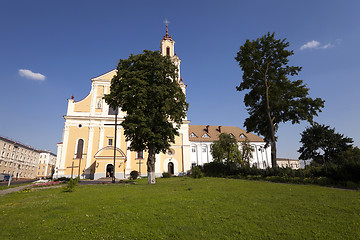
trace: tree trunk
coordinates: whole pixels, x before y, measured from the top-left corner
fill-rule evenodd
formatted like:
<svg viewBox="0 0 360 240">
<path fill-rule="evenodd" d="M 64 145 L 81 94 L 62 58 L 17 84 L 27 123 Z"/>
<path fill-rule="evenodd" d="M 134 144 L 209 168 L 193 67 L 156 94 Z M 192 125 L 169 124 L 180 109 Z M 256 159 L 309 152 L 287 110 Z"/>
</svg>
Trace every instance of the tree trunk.
<svg viewBox="0 0 360 240">
<path fill-rule="evenodd" d="M 154 184 L 156 183 L 155 174 L 155 153 L 154 149 L 149 149 L 149 151 L 147 163 L 148 180 L 148 184 Z"/>
<path fill-rule="evenodd" d="M 277 167 L 276 156 L 276 143 L 275 141 L 271 143 L 271 158 L 272 168 L 273 168 Z"/>
<path fill-rule="evenodd" d="M 271 158 L 272 168 L 273 168 L 277 167 L 276 158 L 276 145 L 275 132 L 275 128 L 273 119 L 271 115 L 271 112 L 269 100 L 269 91 L 270 85 L 268 84 L 267 77 L 267 73 L 268 67 L 266 70 L 264 79 L 266 87 L 266 113 L 267 113 L 270 130 L 271 138 Z"/>
</svg>

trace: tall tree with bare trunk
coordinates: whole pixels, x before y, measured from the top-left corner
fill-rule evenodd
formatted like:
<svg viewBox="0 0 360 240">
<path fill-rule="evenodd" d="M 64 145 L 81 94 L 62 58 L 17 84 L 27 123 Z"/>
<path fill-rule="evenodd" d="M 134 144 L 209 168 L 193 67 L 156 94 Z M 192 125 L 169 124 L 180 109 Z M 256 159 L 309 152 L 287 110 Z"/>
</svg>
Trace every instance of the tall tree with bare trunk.
<svg viewBox="0 0 360 240">
<path fill-rule="evenodd" d="M 148 173 L 148 184 L 155 184 L 155 155 L 161 152 L 165 152 L 170 147 L 170 143 L 175 141 L 175 135 L 179 135 L 178 130 L 184 118 L 185 118 L 188 105 L 185 100 L 185 95 L 181 89 L 177 81 L 177 69 L 168 56 L 162 56 L 159 51 L 144 50 L 142 54 L 135 55 L 131 54 L 128 59 L 121 59 L 117 67 L 117 74 L 113 77 L 109 94 L 105 95 L 105 101 L 113 108 L 120 107 L 122 111 L 126 112 L 126 116 L 121 123 L 127 141 L 130 141 L 130 149 L 134 151 L 148 151 L 147 169 Z"/>
<path fill-rule="evenodd" d="M 276 142 L 277 140 L 276 133 L 278 129 L 279 123 L 289 121 L 293 124 L 298 123 L 302 120 L 312 122 L 314 117 L 319 113 L 324 106 L 324 101 L 319 98 L 313 99 L 308 96 L 309 88 L 300 80 L 291 81 L 288 77 L 297 75 L 301 71 L 301 67 L 288 65 L 289 60 L 288 58 L 294 54 L 294 51 L 285 49 L 290 45 L 285 39 L 275 39 L 275 33 L 267 34 L 255 40 L 246 40 L 245 44 L 240 47 L 240 50 L 235 58 L 243 72 L 242 81 L 237 88 L 238 91 L 250 90 L 245 94 L 244 101 L 245 105 L 250 116 L 245 120 L 244 125 L 248 131 L 255 132 L 263 136 L 265 140 L 271 147 L 271 154 L 272 166 L 276 168 Z"/>
</svg>

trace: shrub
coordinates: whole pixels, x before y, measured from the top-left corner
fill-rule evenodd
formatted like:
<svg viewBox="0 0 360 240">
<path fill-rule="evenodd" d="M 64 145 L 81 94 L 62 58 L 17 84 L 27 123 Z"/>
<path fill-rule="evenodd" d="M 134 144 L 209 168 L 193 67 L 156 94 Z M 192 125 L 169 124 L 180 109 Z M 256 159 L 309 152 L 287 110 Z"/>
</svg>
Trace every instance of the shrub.
<svg viewBox="0 0 360 240">
<path fill-rule="evenodd" d="M 202 172 L 200 167 L 198 166 L 196 166 L 192 168 L 192 171 L 191 176 L 194 178 L 202 178 L 203 176 L 203 172 Z"/>
<path fill-rule="evenodd" d="M 130 172 L 130 179 L 133 180 L 137 179 L 139 176 L 139 172 L 135 170 L 134 170 Z"/>
<path fill-rule="evenodd" d="M 66 186 L 64 187 L 63 191 L 66 192 L 73 192 L 75 187 L 76 186 L 78 182 L 78 178 L 73 179 L 71 178 L 68 182 Z"/>
<path fill-rule="evenodd" d="M 162 175 L 163 178 L 170 178 L 171 176 L 172 175 L 168 172 L 163 172 Z"/>
</svg>

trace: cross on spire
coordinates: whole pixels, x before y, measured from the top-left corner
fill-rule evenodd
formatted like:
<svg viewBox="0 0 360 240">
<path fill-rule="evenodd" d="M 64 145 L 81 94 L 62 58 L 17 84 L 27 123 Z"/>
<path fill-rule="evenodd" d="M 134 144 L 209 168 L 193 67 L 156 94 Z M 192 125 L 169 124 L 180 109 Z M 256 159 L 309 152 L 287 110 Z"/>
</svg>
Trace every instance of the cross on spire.
<svg viewBox="0 0 360 240">
<path fill-rule="evenodd" d="M 169 21 L 165 18 L 164 22 L 166 26 L 166 33 L 165 37 L 169 38 L 170 37 L 171 38 L 168 33 L 168 24 L 171 22 Z"/>
</svg>

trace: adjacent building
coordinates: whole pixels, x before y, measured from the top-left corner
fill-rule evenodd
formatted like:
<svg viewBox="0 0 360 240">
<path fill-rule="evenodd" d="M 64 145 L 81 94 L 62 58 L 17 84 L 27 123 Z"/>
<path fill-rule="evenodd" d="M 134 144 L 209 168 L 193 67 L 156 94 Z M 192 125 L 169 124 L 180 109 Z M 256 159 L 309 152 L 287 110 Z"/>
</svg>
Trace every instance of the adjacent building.
<svg viewBox="0 0 360 240">
<path fill-rule="evenodd" d="M 40 151 L 38 162 L 37 173 L 37 175 L 36 173 L 37 178 L 51 178 L 53 175 L 55 168 L 57 156 L 49 151 L 42 151 L 44 150 Z"/>
<path fill-rule="evenodd" d="M 270 148 L 266 148 L 263 138 L 248 132 L 238 127 L 230 126 L 221 126 L 199 125 L 189 125 L 189 138 L 191 146 L 191 165 L 202 165 L 213 161 L 212 155 L 210 151 L 210 147 L 213 142 L 219 139 L 219 135 L 222 133 L 228 133 L 238 141 L 239 148 L 241 151 L 241 143 L 247 140 L 253 150 L 252 157 L 249 162 L 251 166 L 256 166 L 260 168 L 264 168 L 271 167 L 271 155 Z"/>
<path fill-rule="evenodd" d="M 281 158 L 277 158 L 276 161 L 278 166 L 281 167 L 285 168 L 288 167 L 294 169 L 304 168 L 302 166 L 301 168 L 300 161 L 297 159 L 291 159 Z"/>
<path fill-rule="evenodd" d="M 39 157 L 40 155 L 40 151 L 36 149 L 8 138 L 2 137 L 0 135 L 0 152 L 1 150 L 0 159 L 0 173 L 8 174 L 13 176 L 15 178 L 27 178 L 31 179 L 36 177 L 37 166 Z"/>
</svg>

